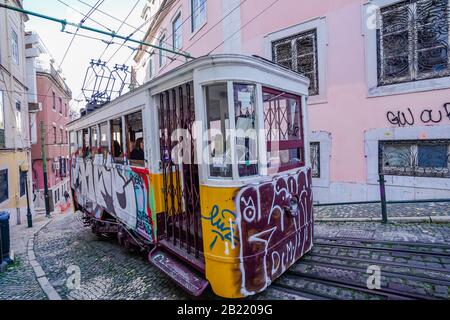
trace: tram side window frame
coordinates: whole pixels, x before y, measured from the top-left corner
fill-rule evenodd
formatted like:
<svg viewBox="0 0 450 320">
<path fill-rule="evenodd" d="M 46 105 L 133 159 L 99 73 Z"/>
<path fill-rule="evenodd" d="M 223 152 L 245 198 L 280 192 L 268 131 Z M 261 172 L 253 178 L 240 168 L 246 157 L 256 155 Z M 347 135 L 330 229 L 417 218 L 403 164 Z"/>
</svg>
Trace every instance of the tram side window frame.
<svg viewBox="0 0 450 320">
<path fill-rule="evenodd" d="M 203 93 L 205 104 L 205 123 L 208 134 L 208 175 L 209 179 L 222 179 L 233 180 L 234 176 L 233 153 L 234 155 L 233 144 L 233 139 L 228 139 L 231 137 L 227 137 L 227 132 L 232 129 L 232 116 L 230 112 L 230 106 L 232 102 L 230 99 L 230 81 L 221 81 L 207 84 L 203 86 Z M 224 87 L 226 91 L 226 95 L 221 97 L 226 101 L 222 104 L 219 100 L 210 98 L 213 94 L 212 88 L 218 88 L 220 87 Z M 212 101 L 219 102 L 218 108 L 219 118 L 217 118 L 217 114 L 212 115 Z M 219 127 L 213 128 L 211 124 L 220 121 Z M 212 137 L 213 133 L 220 130 L 221 133 Z"/>
<path fill-rule="evenodd" d="M 101 122 L 98 126 L 99 136 L 99 142 L 98 140 L 99 146 L 99 151 L 103 156 L 105 160 L 108 155 L 108 154 L 112 154 L 111 151 L 110 135 L 109 122 L 107 121 L 103 121 L 105 122 Z M 103 134 L 105 134 L 105 140 L 103 140 Z M 103 128 L 104 130 L 101 129 Z"/>
<path fill-rule="evenodd" d="M 269 87 L 263 86 L 262 89 L 263 96 L 262 115 L 264 118 L 264 129 L 267 151 L 267 169 L 269 174 L 277 174 L 303 167 L 306 163 L 305 159 L 305 146 L 304 119 L 301 96 L 291 94 Z M 264 98 L 265 93 L 266 94 L 275 96 L 271 101 L 278 101 L 283 99 L 295 101 L 299 115 L 297 120 L 299 125 L 299 135 L 298 139 L 291 139 L 296 136 L 296 130 L 295 126 L 290 127 L 289 122 L 288 105 L 285 106 L 286 112 L 285 118 L 277 114 L 278 117 L 287 121 L 288 127 L 285 133 L 279 130 L 274 132 L 278 135 L 279 140 L 274 140 L 270 139 L 272 134 L 272 127 L 268 130 L 267 130 L 268 115 L 266 112 L 266 102 Z M 299 161 L 296 163 L 280 163 L 272 166 L 270 161 L 272 152 L 289 151 L 289 160 L 291 161 L 295 151 L 296 149 L 298 158 L 293 158 Z M 281 162 L 281 156 L 278 152 L 278 158 Z M 278 109 L 280 109 L 280 105 L 278 105 Z M 279 122 L 278 127 L 281 125 Z"/>
<path fill-rule="evenodd" d="M 124 134 L 123 125 L 123 121 L 122 117 L 119 117 L 109 120 L 110 130 L 110 151 L 113 159 L 115 163 L 122 164 L 124 164 L 124 141 L 123 132 Z M 119 121 L 119 130 L 115 132 L 115 128 L 116 126 L 115 121 Z M 116 141 L 119 145 L 115 144 Z M 117 134 L 119 134 L 119 137 L 117 137 Z M 116 133 L 116 138 L 115 136 Z"/>
<path fill-rule="evenodd" d="M 89 128 L 90 132 L 90 145 L 91 155 L 94 156 L 96 155 L 98 150 L 99 144 L 99 137 L 98 130 L 99 132 L 97 125 L 94 125 Z"/>
<path fill-rule="evenodd" d="M 91 153 L 90 130 L 89 128 L 85 128 L 81 130 L 82 134 L 82 156 L 84 159 L 91 158 L 92 154 Z"/>
<path fill-rule="evenodd" d="M 144 129 L 143 114 L 142 110 L 141 110 L 125 115 L 125 136 L 126 142 L 127 158 L 130 165 L 140 167 L 145 167 L 146 154 L 145 153 L 145 140 Z M 139 122 L 139 115 L 140 117 L 140 127 L 140 131 L 131 130 L 130 123 L 132 117 L 138 117 L 134 120 Z M 136 142 L 141 138 L 142 148 L 136 148 Z"/>
</svg>

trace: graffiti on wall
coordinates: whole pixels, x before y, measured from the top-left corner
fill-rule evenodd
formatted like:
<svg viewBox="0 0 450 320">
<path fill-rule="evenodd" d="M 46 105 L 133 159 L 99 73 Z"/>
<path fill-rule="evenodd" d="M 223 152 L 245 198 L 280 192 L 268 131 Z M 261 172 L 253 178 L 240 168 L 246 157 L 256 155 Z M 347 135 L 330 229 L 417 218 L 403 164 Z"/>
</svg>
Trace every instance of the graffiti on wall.
<svg viewBox="0 0 450 320">
<path fill-rule="evenodd" d="M 450 119 L 450 103 L 445 103 L 439 110 L 427 109 L 422 109 L 419 113 L 415 114 L 410 108 L 407 108 L 406 111 L 391 111 L 387 112 L 386 116 L 389 123 L 399 127 L 412 126 L 418 123 L 427 125 L 438 124 Z"/>
<path fill-rule="evenodd" d="M 150 192 L 149 173 L 148 169 L 131 167 L 130 166 L 113 164 L 111 158 L 104 160 L 101 155 L 97 155 L 93 160 L 85 160 L 81 158 L 72 158 L 72 187 L 75 191 L 78 200 L 85 209 L 92 212 L 99 218 L 99 210 L 94 210 L 94 207 L 100 207 L 107 212 L 115 217 L 131 229 L 150 241 L 154 240 L 154 233 L 152 219 L 152 213 L 150 207 Z"/>
<path fill-rule="evenodd" d="M 293 264 L 303 255 L 311 249 L 313 232 L 312 214 L 313 202 L 311 185 L 312 181 L 311 169 L 304 169 L 294 174 L 277 177 L 272 181 L 246 187 L 240 190 L 235 199 L 236 213 L 236 222 L 238 227 L 240 243 L 241 292 L 245 297 L 262 291 Z"/>
</svg>

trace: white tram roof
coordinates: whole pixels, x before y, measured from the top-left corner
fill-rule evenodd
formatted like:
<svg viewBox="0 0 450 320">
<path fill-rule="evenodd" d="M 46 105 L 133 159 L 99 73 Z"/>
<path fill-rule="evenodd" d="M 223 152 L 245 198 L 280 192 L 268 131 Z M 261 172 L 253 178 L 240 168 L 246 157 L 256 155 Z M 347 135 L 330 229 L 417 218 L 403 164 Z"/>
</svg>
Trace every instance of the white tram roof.
<svg viewBox="0 0 450 320">
<path fill-rule="evenodd" d="M 97 123 L 101 123 L 118 116 L 143 109 L 150 102 L 150 97 L 188 82 L 194 81 L 194 92 L 196 82 L 202 85 L 210 83 L 228 81 L 258 83 L 271 88 L 294 94 L 308 96 L 309 79 L 298 73 L 278 65 L 262 57 L 233 54 L 220 54 L 200 57 L 179 66 L 145 83 L 139 87 L 107 103 L 100 108 L 78 119 L 67 124 L 68 131 L 79 130 Z"/>
</svg>

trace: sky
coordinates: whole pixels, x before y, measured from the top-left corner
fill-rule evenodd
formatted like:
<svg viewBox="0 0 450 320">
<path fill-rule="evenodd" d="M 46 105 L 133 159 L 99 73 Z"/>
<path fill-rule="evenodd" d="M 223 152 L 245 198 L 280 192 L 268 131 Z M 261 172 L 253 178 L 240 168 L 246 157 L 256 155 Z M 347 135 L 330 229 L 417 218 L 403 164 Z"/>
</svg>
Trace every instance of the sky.
<svg viewBox="0 0 450 320">
<path fill-rule="evenodd" d="M 107 44 L 100 40 L 96 40 L 83 37 L 87 36 L 104 39 L 107 43 L 113 38 L 89 31 L 79 30 L 63 62 L 62 60 L 74 34 L 61 32 L 61 24 L 31 16 L 25 26 L 27 31 L 36 31 L 58 65 L 62 62 L 61 68 L 66 79 L 67 84 L 73 93 L 72 107 L 78 109 L 85 106 L 85 101 L 81 89 L 91 59 L 99 59 L 106 48 L 107 50 L 102 58 L 103 62 L 112 59 L 108 65 L 112 68 L 116 64 L 123 64 L 129 59 L 126 65 L 132 65 L 133 61 L 132 50 L 127 46 L 134 47 L 138 46 L 129 42 L 121 48 L 123 41 L 119 39 L 113 40 L 118 44 L 112 44 L 107 48 Z M 141 40 L 148 25 L 137 31 L 136 29 L 141 26 L 144 22 L 140 16 L 147 0 L 23 0 L 25 9 L 72 22 L 79 23 L 90 10 L 89 5 L 94 6 L 97 2 L 101 3 L 97 10 L 92 13 L 83 25 L 107 31 L 106 27 L 122 35 L 127 36 L 135 31 L 133 38 Z M 72 33 L 76 32 L 77 27 L 67 26 L 66 30 Z M 120 23 L 130 14 L 124 25 Z M 114 55 L 118 48 L 121 49 Z"/>
</svg>

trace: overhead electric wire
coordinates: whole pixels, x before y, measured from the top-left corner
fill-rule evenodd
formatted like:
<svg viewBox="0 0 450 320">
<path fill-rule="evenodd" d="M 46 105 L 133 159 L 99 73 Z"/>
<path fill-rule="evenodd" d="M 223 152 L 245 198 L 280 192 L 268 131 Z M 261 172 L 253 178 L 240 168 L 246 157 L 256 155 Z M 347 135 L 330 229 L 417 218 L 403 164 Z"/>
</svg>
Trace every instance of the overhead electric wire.
<svg viewBox="0 0 450 320">
<path fill-rule="evenodd" d="M 89 20 L 93 22 L 102 27 L 111 32 L 113 32 L 113 30 L 112 30 L 105 25 L 90 17 L 86 17 L 88 18 L 85 20 Z M 84 16 L 84 13 L 83 13 L 77 9 L 69 5 L 63 1 L 61 0 L 57 0 L 57 1 L 66 6 L 72 10 Z"/>
<path fill-rule="evenodd" d="M 77 29 L 73 35 L 73 36 L 67 48 L 59 65 L 60 69 L 64 62 L 67 55 L 80 29 L 81 28 L 77 28 Z M 82 25 L 91 14 L 97 9 L 94 9 L 98 7 L 105 1 L 103 0 L 98 0 L 94 6 L 94 8 L 89 11 L 80 22 L 80 25 Z"/>
<path fill-rule="evenodd" d="M 81 19 L 79 27 L 76 30 L 70 42 L 60 63 L 59 64 L 59 68 L 60 70 L 74 41 L 76 36 L 77 36 L 80 29 L 80 28 L 87 19 L 102 5 L 105 0 L 97 0 L 97 1 L 93 7 L 85 14 L 84 14 L 82 19 Z M 49 96 L 49 93 L 52 87 L 50 85 L 44 97 L 43 103 L 44 105 L 48 97 L 53 97 L 53 95 Z M 58 122 L 64 117 L 64 113 L 60 113 L 60 115 L 56 120 L 56 122 Z M 66 114 L 69 114 L 68 110 L 66 110 Z M 47 130 L 46 134 L 47 136 L 49 132 Z M 70 109 L 70 104 L 69 107 Z"/>
</svg>

